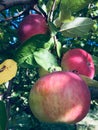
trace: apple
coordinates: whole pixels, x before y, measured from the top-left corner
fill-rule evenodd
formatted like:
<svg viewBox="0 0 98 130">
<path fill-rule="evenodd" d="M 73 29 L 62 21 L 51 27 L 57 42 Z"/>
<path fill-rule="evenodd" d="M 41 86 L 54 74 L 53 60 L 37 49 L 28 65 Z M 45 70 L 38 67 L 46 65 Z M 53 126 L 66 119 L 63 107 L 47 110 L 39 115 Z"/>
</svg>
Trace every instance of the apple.
<svg viewBox="0 0 98 130">
<path fill-rule="evenodd" d="M 21 42 L 23 42 L 30 38 L 31 37 L 38 34 L 46 34 L 48 30 L 48 25 L 46 21 L 45 17 L 39 14 L 29 14 L 29 15 L 25 17 L 19 25 L 18 30 L 18 36 Z"/>
<path fill-rule="evenodd" d="M 84 50 L 79 48 L 75 48 L 75 49 L 70 50 L 63 54 L 61 61 L 61 65 L 62 69 L 66 71 L 70 71 L 75 72 L 75 73 L 84 75 L 92 79 L 93 79 L 95 73 L 95 69 L 94 64 L 92 57 L 89 53 Z"/>
<path fill-rule="evenodd" d="M 38 79 L 32 88 L 30 92 L 29 98 L 29 102 L 30 108 L 33 114 L 39 121 L 55 123 L 53 122 L 57 122 L 74 123 L 81 121 L 87 114 L 89 110 L 90 106 L 90 102 L 91 98 L 89 89 L 85 82 L 84 81 L 80 76 L 76 74 L 71 72 L 59 71 L 58 72 L 54 72 L 46 75 Z"/>
</svg>

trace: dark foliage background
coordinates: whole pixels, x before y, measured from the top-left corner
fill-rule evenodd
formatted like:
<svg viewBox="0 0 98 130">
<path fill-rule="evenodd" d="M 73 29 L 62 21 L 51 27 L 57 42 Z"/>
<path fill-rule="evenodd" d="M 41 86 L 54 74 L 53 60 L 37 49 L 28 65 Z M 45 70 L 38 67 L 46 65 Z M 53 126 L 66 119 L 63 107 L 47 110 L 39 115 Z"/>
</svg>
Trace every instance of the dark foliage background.
<svg viewBox="0 0 98 130">
<path fill-rule="evenodd" d="M 91 118 L 89 119 L 96 122 L 97 123 L 89 124 L 90 123 L 88 117 L 88 122 L 80 122 L 80 124 L 74 124 L 70 125 L 62 123 L 55 124 L 51 124 L 40 122 L 32 115 L 28 102 L 29 94 L 31 88 L 39 77 L 38 69 L 38 65 L 34 60 L 33 65 L 33 67 L 29 61 L 28 60 L 27 65 L 19 65 L 16 77 L 15 77 L 10 81 L 6 84 L 1 85 L 0 90 L 0 96 L 6 107 L 7 117 L 8 123 L 7 121 L 7 126 L 6 130 L 60 130 L 90 130 L 88 129 L 94 130 L 98 130 L 93 127 L 97 126 L 98 129 L 98 97 L 96 93 L 94 97 L 94 93 L 93 92 L 92 99 L 90 112 L 87 116 Z M 28 0 L 16 0 L 18 1 L 14 0 L 13 1 L 9 0 L 0 0 L 0 63 L 2 63 L 5 59 L 12 58 L 16 60 L 18 56 L 16 56 L 16 54 L 20 56 L 18 51 L 15 55 L 15 50 L 19 47 L 21 43 L 20 42 L 17 35 L 17 29 L 19 24 L 22 20 L 25 17 L 30 13 L 40 13 L 46 16 L 45 11 L 44 13 L 44 8 L 47 2 L 47 0 L 40 1 Z M 73 14 L 76 17 L 80 16 L 83 17 L 88 17 L 95 21 L 93 22 L 95 23 L 92 30 L 85 36 L 81 37 L 67 37 L 63 36 L 60 32 L 57 33 L 58 45 L 56 49 L 54 46 L 52 48 L 52 43 L 48 43 L 49 36 L 46 36 L 46 41 L 44 41 L 45 38 L 38 36 L 39 38 L 37 42 L 43 41 L 43 43 L 40 47 L 38 43 L 34 47 L 41 48 L 44 46 L 51 49 L 52 54 L 57 58 L 59 64 L 61 59 L 60 58 L 64 52 L 71 48 L 81 48 L 85 50 L 91 54 L 94 60 L 95 65 L 96 69 L 96 73 L 94 79 L 98 81 L 98 68 L 97 70 L 98 64 L 98 1 L 94 0 L 94 1 L 84 8 Z M 58 7 L 56 11 L 54 11 L 54 15 L 56 16 L 58 12 Z M 26 51 L 25 47 L 27 43 L 23 44 L 23 53 L 25 49 Z M 18 60 L 19 64 L 21 62 L 21 58 L 19 56 Z M 23 56 L 29 53 L 31 53 L 27 50 Z M 31 42 L 32 38 L 28 41 L 27 42 Z M 35 41 L 36 37 L 32 39 Z M 0 130 L 4 130 L 2 129 L 0 128 Z M 62 50 L 61 48 L 62 45 Z M 4 116 L 5 112 L 3 115 Z"/>
</svg>

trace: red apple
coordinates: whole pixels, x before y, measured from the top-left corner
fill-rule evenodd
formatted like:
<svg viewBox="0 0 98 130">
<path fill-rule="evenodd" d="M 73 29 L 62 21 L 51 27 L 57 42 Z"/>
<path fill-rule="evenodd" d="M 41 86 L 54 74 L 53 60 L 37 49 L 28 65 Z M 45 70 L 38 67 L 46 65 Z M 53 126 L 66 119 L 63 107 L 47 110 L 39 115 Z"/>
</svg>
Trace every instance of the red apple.
<svg viewBox="0 0 98 130">
<path fill-rule="evenodd" d="M 62 69 L 66 71 L 70 71 L 80 74 L 87 76 L 92 79 L 93 79 L 95 73 L 95 69 L 94 64 L 92 57 L 89 53 L 82 49 L 78 48 L 74 49 L 73 49 L 66 52 L 63 56 L 61 62 Z"/>
<path fill-rule="evenodd" d="M 48 122 L 60 122 L 71 123 L 75 123 L 80 121 L 85 117 L 89 110 L 90 106 L 90 92 L 88 87 L 81 77 L 76 74 L 69 72 L 60 71 L 58 72 L 54 72 L 42 77 L 37 80 L 35 84 L 32 88 L 30 92 L 29 101 L 30 107 L 32 112 L 35 116 L 37 118 L 41 121 Z"/>
<path fill-rule="evenodd" d="M 33 36 L 39 34 L 46 34 L 48 30 L 48 27 L 45 17 L 41 16 L 43 15 L 37 14 L 31 14 L 27 16 L 26 16 L 20 24 L 18 30 L 18 36 L 21 42 L 23 42 Z"/>
</svg>

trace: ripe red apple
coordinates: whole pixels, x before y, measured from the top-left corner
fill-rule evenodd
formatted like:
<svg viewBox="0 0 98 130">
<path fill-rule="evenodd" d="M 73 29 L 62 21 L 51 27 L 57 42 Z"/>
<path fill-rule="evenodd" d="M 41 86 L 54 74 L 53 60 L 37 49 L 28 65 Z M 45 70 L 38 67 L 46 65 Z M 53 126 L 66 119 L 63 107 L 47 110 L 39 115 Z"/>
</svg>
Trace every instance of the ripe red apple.
<svg viewBox="0 0 98 130">
<path fill-rule="evenodd" d="M 41 16 L 43 15 L 37 14 L 31 14 L 27 16 L 26 16 L 20 24 L 18 28 L 18 36 L 21 42 L 23 42 L 33 36 L 39 34 L 46 34 L 48 30 L 48 27 L 45 17 Z"/>
<path fill-rule="evenodd" d="M 88 112 L 90 107 L 90 92 L 88 87 L 81 77 L 80 76 L 71 72 L 68 72 L 60 71 L 58 72 L 54 72 L 42 77 L 38 79 L 34 86 L 32 88 L 30 92 L 29 101 L 30 107 L 32 112 L 35 116 L 37 118 L 41 121 L 48 122 L 61 122 L 70 123 L 74 123 L 78 122 L 84 118 Z"/>
<path fill-rule="evenodd" d="M 63 56 L 61 62 L 62 69 L 66 71 L 70 71 L 74 72 L 78 74 L 81 74 L 87 76 L 92 79 L 93 79 L 95 73 L 95 69 L 94 64 L 92 57 L 89 53 L 82 49 L 78 48 L 74 49 L 73 49 L 66 52 Z"/>
</svg>

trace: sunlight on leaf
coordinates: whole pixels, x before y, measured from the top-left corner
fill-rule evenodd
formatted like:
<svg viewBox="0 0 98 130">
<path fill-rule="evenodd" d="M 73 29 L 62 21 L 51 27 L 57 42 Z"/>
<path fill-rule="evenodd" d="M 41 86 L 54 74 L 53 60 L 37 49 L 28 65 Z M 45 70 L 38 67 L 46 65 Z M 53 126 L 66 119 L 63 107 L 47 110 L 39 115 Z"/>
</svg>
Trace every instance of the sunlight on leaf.
<svg viewBox="0 0 98 130">
<path fill-rule="evenodd" d="M 58 57 L 62 56 L 61 55 L 61 49 L 62 45 L 61 47 L 61 41 L 60 43 L 57 39 L 56 44 L 56 49 Z"/>
<path fill-rule="evenodd" d="M 57 61 L 55 57 L 53 57 L 55 56 L 51 54 L 47 49 L 42 49 L 42 48 L 38 51 L 34 52 L 34 57 L 37 63 L 46 70 L 48 71 L 50 67 L 51 68 L 53 66 L 58 66 L 57 63 Z"/>
<path fill-rule="evenodd" d="M 32 37 L 22 44 L 20 46 L 15 53 L 15 59 L 18 63 L 20 66 L 25 67 L 29 67 L 30 68 L 34 66 L 35 64 L 34 55 L 33 57 L 33 52 L 38 48 L 43 47 L 45 43 L 49 40 L 49 35 L 37 35 Z"/>
<path fill-rule="evenodd" d="M 61 3 L 61 9 L 63 5 L 63 10 L 65 7 L 65 11 L 67 7 L 67 10 L 71 10 L 71 12 L 76 12 L 86 7 L 91 1 L 92 0 L 62 0 Z"/>
<path fill-rule="evenodd" d="M 92 27 L 94 23 L 92 19 L 83 17 L 79 17 L 75 18 L 72 22 L 66 23 L 65 23 L 61 26 L 60 33 L 61 31 L 64 36 L 73 37 L 80 37 L 88 33 L 88 32 Z"/>
</svg>

